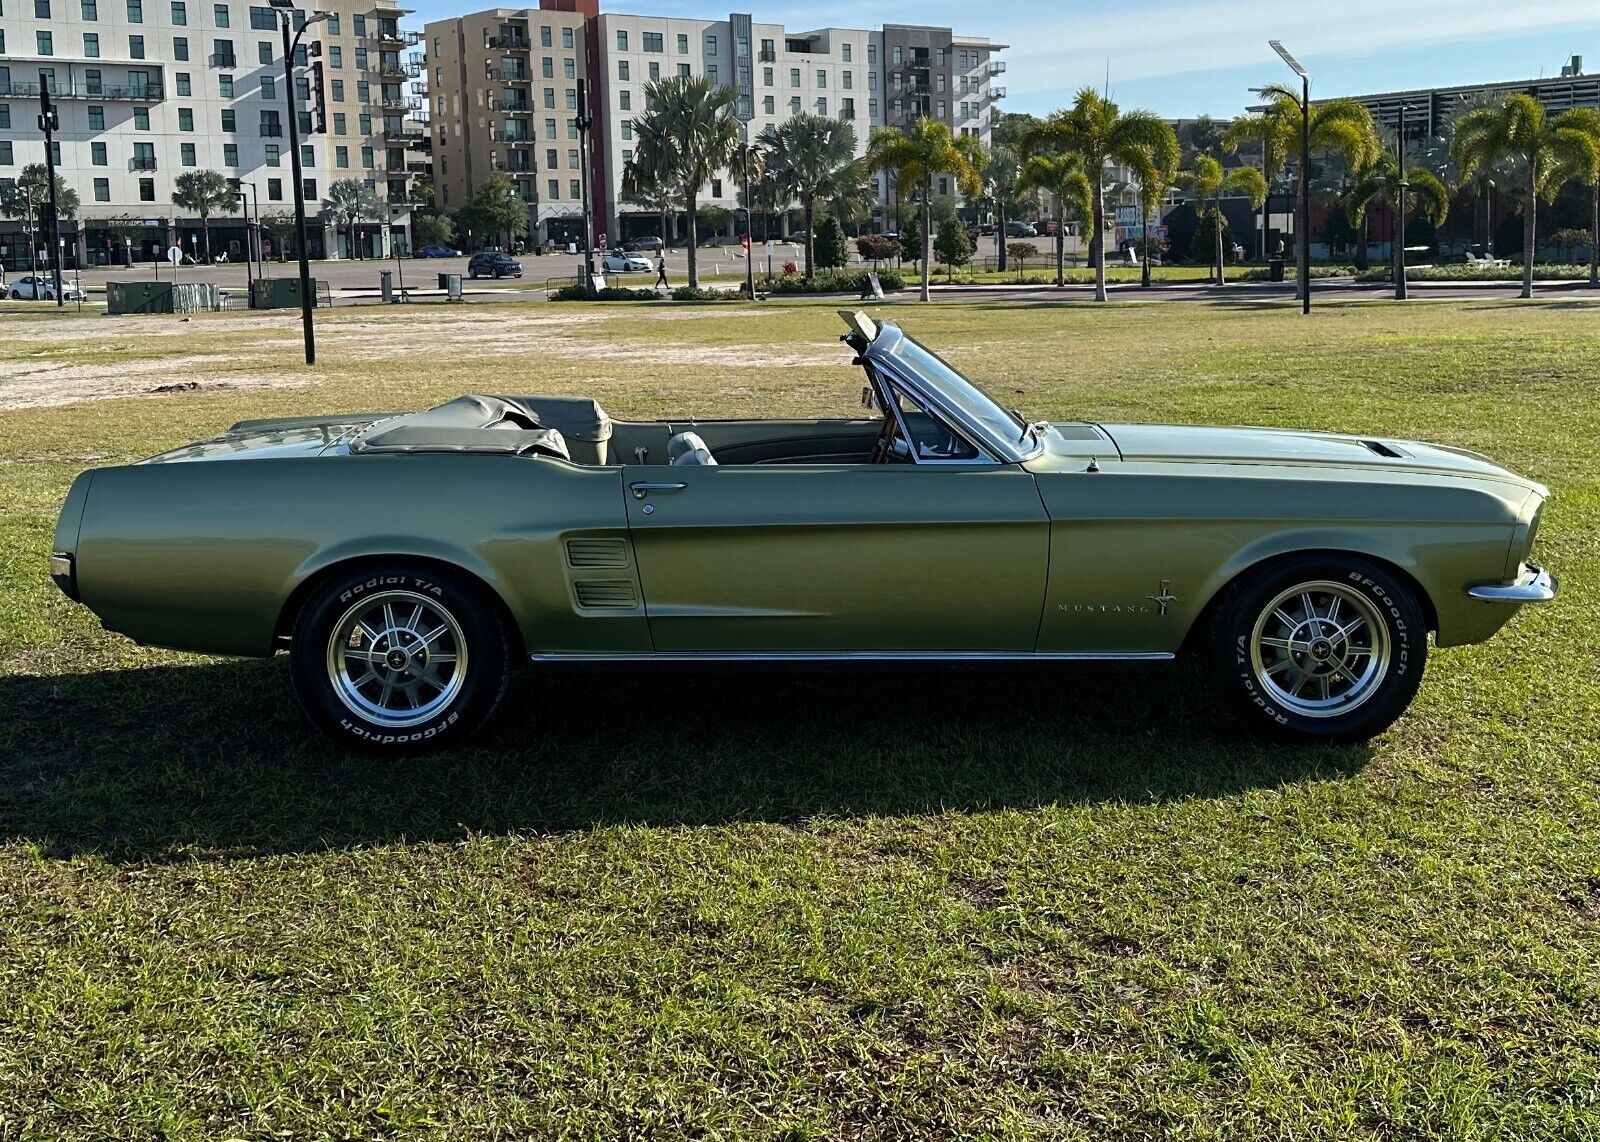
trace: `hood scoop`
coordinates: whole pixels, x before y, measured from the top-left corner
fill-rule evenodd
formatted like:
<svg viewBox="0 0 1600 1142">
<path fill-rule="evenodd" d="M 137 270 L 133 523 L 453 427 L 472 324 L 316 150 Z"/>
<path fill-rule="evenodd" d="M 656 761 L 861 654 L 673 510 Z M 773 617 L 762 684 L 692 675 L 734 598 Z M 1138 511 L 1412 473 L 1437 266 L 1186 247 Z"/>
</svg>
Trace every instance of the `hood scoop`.
<svg viewBox="0 0 1600 1142">
<path fill-rule="evenodd" d="M 1407 455 L 1392 446 L 1381 441 L 1369 439 L 1362 439 L 1361 444 L 1374 453 L 1385 458 L 1396 459 L 1403 459 Z"/>
</svg>

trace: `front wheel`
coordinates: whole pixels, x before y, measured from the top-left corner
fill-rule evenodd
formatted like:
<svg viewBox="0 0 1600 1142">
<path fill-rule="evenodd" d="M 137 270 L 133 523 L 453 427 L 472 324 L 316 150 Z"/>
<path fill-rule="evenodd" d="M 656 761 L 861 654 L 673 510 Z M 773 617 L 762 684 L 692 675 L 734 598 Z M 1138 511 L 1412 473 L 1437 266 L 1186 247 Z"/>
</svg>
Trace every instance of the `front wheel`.
<svg viewBox="0 0 1600 1142">
<path fill-rule="evenodd" d="M 451 572 L 397 561 L 337 574 L 312 595 L 297 617 L 291 640 L 291 669 L 297 695 L 309 718 L 334 741 L 386 755 L 422 752 L 457 743 L 478 730 L 492 715 L 507 690 L 512 660 L 510 637 L 499 612 L 472 581 Z"/>
<path fill-rule="evenodd" d="M 1360 558 L 1329 556 L 1299 556 L 1250 572 L 1231 586 L 1214 610 L 1205 637 L 1204 655 L 1209 674 L 1246 721 L 1281 736 L 1343 742 L 1363 741 L 1383 731 L 1404 712 L 1420 686 L 1427 652 L 1427 620 L 1412 590 L 1392 573 Z"/>
</svg>

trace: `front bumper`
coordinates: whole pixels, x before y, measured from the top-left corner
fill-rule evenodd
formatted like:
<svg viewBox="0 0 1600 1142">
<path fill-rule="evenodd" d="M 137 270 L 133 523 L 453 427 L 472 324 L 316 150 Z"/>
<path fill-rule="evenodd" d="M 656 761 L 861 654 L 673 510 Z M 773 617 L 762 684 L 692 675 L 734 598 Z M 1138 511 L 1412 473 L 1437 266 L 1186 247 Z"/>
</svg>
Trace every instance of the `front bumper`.
<svg viewBox="0 0 1600 1142">
<path fill-rule="evenodd" d="M 1553 600 L 1558 592 L 1558 582 L 1555 576 L 1548 570 L 1533 564 L 1525 564 L 1521 575 L 1514 584 L 1486 584 L 1469 588 L 1467 593 L 1470 597 L 1481 601 L 1518 604 L 1543 602 Z"/>
<path fill-rule="evenodd" d="M 50 571 L 52 579 L 63 594 L 75 602 L 79 600 L 75 572 L 75 558 L 71 555 L 57 552 L 52 554 L 50 561 Z"/>
</svg>

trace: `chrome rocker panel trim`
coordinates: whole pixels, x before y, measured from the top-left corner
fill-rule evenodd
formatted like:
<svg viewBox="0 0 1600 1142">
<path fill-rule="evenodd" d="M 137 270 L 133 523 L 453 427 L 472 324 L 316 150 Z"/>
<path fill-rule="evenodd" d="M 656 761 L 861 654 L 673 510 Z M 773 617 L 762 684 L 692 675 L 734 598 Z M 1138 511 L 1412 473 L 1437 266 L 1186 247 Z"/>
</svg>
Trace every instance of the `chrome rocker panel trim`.
<svg viewBox="0 0 1600 1142">
<path fill-rule="evenodd" d="M 1559 585 L 1555 576 L 1547 569 L 1528 563 L 1521 578 L 1515 584 L 1489 584 L 1472 587 L 1467 592 L 1470 597 L 1481 601 L 1508 603 L 1535 603 L 1553 600 L 1558 593 Z"/>
<path fill-rule="evenodd" d="M 1104 652 L 946 651 L 775 651 L 570 652 L 530 652 L 529 661 L 542 663 L 561 662 L 850 662 L 970 662 L 1087 661 L 1168 662 L 1176 656 L 1169 652 Z"/>
</svg>

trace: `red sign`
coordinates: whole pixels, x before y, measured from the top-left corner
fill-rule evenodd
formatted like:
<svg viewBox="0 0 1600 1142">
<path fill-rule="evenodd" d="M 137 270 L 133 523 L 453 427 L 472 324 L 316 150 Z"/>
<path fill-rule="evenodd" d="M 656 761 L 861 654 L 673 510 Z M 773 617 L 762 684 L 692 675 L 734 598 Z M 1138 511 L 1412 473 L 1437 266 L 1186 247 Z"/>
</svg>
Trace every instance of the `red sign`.
<svg viewBox="0 0 1600 1142">
<path fill-rule="evenodd" d="M 748 255 L 750 248 L 750 239 L 748 234 L 741 237 L 741 245 L 746 254 Z"/>
</svg>

